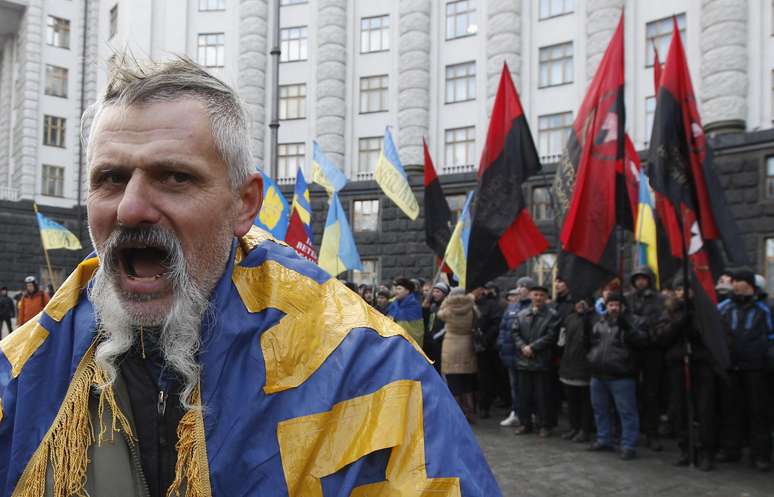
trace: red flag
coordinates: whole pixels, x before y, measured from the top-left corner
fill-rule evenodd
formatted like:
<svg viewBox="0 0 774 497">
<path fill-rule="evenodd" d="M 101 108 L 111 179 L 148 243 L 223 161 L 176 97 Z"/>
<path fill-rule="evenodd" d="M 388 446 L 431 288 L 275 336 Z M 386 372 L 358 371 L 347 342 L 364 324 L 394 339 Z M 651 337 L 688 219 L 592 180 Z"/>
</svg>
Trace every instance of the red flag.
<svg viewBox="0 0 774 497">
<path fill-rule="evenodd" d="M 721 241 L 727 258 L 733 266 L 749 265 L 745 248 L 714 170 L 711 149 L 704 135 L 678 26 L 674 18 L 674 31 L 659 90 L 649 155 L 651 184 L 656 194 L 656 209 L 669 241 L 669 255 L 682 261 L 689 276 L 703 341 L 712 354 L 717 370 L 723 372 L 728 363 L 728 349 L 715 304 L 716 298 L 712 268 L 719 272 L 724 260 L 718 249 Z"/>
<path fill-rule="evenodd" d="M 527 178 L 541 169 L 537 152 L 513 82 L 508 67 L 504 64 L 491 116 L 487 138 L 478 173 L 479 182 L 473 207 L 467 262 L 467 286 L 474 289 L 491 279 L 517 267 L 530 257 L 540 254 L 548 247 L 548 243 L 531 218 L 522 191 L 522 184 Z"/>
<path fill-rule="evenodd" d="M 451 236 L 451 211 L 442 190 L 426 143 L 423 138 L 424 156 L 424 214 L 426 237 L 426 243 L 437 256 L 442 259 Z"/>
<path fill-rule="evenodd" d="M 615 230 L 617 225 L 633 231 L 638 194 L 638 158 L 625 129 L 624 86 L 624 43 L 622 15 L 618 26 L 602 59 L 578 113 L 562 161 L 558 166 L 554 186 L 557 209 L 564 220 L 560 236 L 562 249 L 559 258 L 559 274 L 577 298 L 590 295 L 619 272 L 618 241 Z"/>
<path fill-rule="evenodd" d="M 663 68 L 660 62 L 659 54 L 654 42 L 653 46 L 654 56 L 654 63 L 653 67 L 654 77 L 654 84 L 655 94 L 658 95 L 659 90 L 661 83 L 662 74 Z"/>
<path fill-rule="evenodd" d="M 310 203 L 308 185 L 305 179 L 301 168 L 298 168 L 290 219 L 287 232 L 285 238 L 286 243 L 295 249 L 299 255 L 316 263 L 318 258 L 312 242 L 311 217 L 312 210 Z"/>
</svg>

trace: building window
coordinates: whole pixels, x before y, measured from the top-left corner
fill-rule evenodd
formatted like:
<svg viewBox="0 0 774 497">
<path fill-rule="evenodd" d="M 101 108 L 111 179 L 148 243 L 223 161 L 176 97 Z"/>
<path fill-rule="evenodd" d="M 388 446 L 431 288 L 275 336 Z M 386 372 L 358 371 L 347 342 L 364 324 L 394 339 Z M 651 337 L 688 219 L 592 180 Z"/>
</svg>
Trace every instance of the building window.
<svg viewBox="0 0 774 497">
<path fill-rule="evenodd" d="M 370 173 L 374 171 L 383 143 L 383 137 L 365 137 L 359 139 L 359 146 L 358 169 L 358 173 Z"/>
<path fill-rule="evenodd" d="M 298 169 L 302 167 L 305 159 L 305 143 L 300 142 L 296 143 L 292 143 L 278 144 L 278 179 L 291 179 L 296 177 Z"/>
<path fill-rule="evenodd" d="M 281 0 L 280 3 L 281 6 L 297 5 L 302 4 L 308 3 L 308 0 Z"/>
<path fill-rule="evenodd" d="M 553 272 L 556 259 L 556 254 L 544 253 L 535 258 L 533 264 L 533 277 L 539 285 L 550 287 L 553 281 Z"/>
<path fill-rule="evenodd" d="M 42 174 L 41 191 L 42 195 L 57 197 L 63 197 L 64 173 L 64 168 L 59 166 L 45 165 L 42 166 Z"/>
<path fill-rule="evenodd" d="M 378 231 L 379 211 L 379 199 L 373 200 L 355 200 L 353 203 L 353 231 L 358 232 L 363 232 L 368 231 L 373 232 Z"/>
<path fill-rule="evenodd" d="M 475 61 L 446 66 L 446 103 L 451 103 L 475 99 L 476 95 L 475 68 Z"/>
<path fill-rule="evenodd" d="M 541 20 L 574 12 L 575 4 L 575 0 L 539 0 L 539 19 Z"/>
<path fill-rule="evenodd" d="M 65 147 L 65 130 L 66 120 L 65 118 L 46 115 L 44 117 L 43 144 L 48 146 L 61 147 Z"/>
<path fill-rule="evenodd" d="M 225 35 L 222 33 L 212 33 L 208 34 L 198 34 L 198 63 L 205 67 L 223 67 L 225 58 Z"/>
<path fill-rule="evenodd" d="M 46 65 L 45 95 L 60 97 L 67 97 L 68 81 L 68 69 L 62 67 L 50 65 Z"/>
<path fill-rule="evenodd" d="M 109 39 L 114 37 L 117 32 L 118 16 L 118 3 L 110 9 L 109 16 Z"/>
<path fill-rule="evenodd" d="M 199 0 L 199 11 L 220 11 L 225 10 L 225 0 Z"/>
<path fill-rule="evenodd" d="M 535 187 L 532 191 L 532 206 L 531 213 L 535 221 L 541 222 L 542 221 L 551 221 L 554 219 L 554 215 L 550 192 L 547 187 Z"/>
<path fill-rule="evenodd" d="M 476 159 L 475 154 L 475 126 L 450 129 L 445 130 L 445 168 L 453 168 L 459 166 L 468 166 L 473 164 Z"/>
<path fill-rule="evenodd" d="M 468 0 L 449 1 L 446 5 L 446 39 L 448 40 L 474 34 L 478 31 L 475 19 L 475 9 L 472 5 L 472 2 Z"/>
<path fill-rule="evenodd" d="M 388 75 L 373 76 L 360 78 L 360 113 L 380 112 L 388 109 Z"/>
<path fill-rule="evenodd" d="M 279 116 L 280 120 L 297 119 L 305 118 L 306 84 L 293 84 L 291 85 L 284 85 L 279 87 Z"/>
<path fill-rule="evenodd" d="M 539 88 L 572 83 L 574 74 L 573 53 L 573 42 L 564 43 L 540 48 L 539 53 Z"/>
<path fill-rule="evenodd" d="M 774 199 L 774 156 L 766 158 L 766 176 L 765 180 L 766 198 L 769 199 Z"/>
<path fill-rule="evenodd" d="M 361 53 L 384 51 L 389 49 L 389 32 L 390 30 L 389 15 L 382 15 L 382 16 L 363 18 L 361 20 Z"/>
<path fill-rule="evenodd" d="M 376 285 L 380 281 L 379 270 L 379 263 L 378 259 L 361 259 L 363 271 L 353 270 L 352 281 L 357 285 Z"/>
<path fill-rule="evenodd" d="M 656 106 L 656 99 L 655 95 L 650 97 L 646 97 L 645 102 L 645 141 L 647 144 L 650 140 L 653 127 L 654 118 Z"/>
<path fill-rule="evenodd" d="M 307 26 L 296 27 L 282 28 L 280 33 L 281 39 L 281 53 L 280 58 L 281 62 L 299 61 L 307 59 Z"/>
<path fill-rule="evenodd" d="M 573 119 L 573 112 L 562 112 L 564 113 L 551 114 L 538 117 L 538 143 L 539 155 L 543 158 L 552 160 L 557 159 L 561 154 L 572 129 Z"/>
<path fill-rule="evenodd" d="M 654 46 L 658 51 L 661 62 L 665 60 L 671 42 L 673 31 L 673 25 L 672 16 L 647 23 L 646 26 L 646 67 L 651 67 L 654 63 Z M 685 28 L 686 17 L 684 13 L 677 15 L 677 20 L 681 38 L 685 40 L 686 29 Z"/>
<path fill-rule="evenodd" d="M 454 194 L 446 196 L 447 203 L 448 203 L 451 213 L 451 228 L 453 229 L 457 222 L 461 214 L 464 207 L 465 201 L 467 197 L 467 193 L 463 194 Z"/>
<path fill-rule="evenodd" d="M 70 21 L 68 20 L 52 16 L 48 16 L 47 21 L 47 44 L 55 47 L 64 48 L 69 48 L 70 42 Z"/>
</svg>

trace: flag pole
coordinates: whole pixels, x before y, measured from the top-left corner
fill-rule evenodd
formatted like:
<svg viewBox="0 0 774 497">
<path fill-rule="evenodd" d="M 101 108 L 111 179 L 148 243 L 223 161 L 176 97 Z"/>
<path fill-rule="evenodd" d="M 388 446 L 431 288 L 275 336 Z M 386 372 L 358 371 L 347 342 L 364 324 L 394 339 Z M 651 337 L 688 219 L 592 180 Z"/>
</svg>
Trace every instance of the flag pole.
<svg viewBox="0 0 774 497">
<path fill-rule="evenodd" d="M 46 262 L 49 275 L 49 280 L 52 286 L 56 288 L 57 284 L 54 279 L 53 273 L 51 265 L 50 260 L 46 247 L 45 241 L 43 237 L 43 234 L 40 228 L 40 224 L 38 221 L 39 233 L 41 238 L 41 242 Z M 35 202 L 33 202 L 33 208 L 36 215 L 36 223 L 37 219 L 38 210 L 37 206 Z"/>
<path fill-rule="evenodd" d="M 683 357 L 684 389 L 685 393 L 688 437 L 688 448 L 689 464 L 691 468 L 695 467 L 696 451 L 696 434 L 693 428 L 694 412 L 691 369 L 692 365 L 692 347 L 689 338 L 689 332 L 686 326 L 683 329 L 683 339 L 685 347 Z M 693 316 L 692 305 L 689 264 L 689 257 L 685 234 L 685 226 L 682 207 L 678 216 L 680 229 L 683 260 L 682 268 L 685 306 L 687 316 Z M 692 318 L 688 323 L 688 326 L 693 326 Z"/>
</svg>

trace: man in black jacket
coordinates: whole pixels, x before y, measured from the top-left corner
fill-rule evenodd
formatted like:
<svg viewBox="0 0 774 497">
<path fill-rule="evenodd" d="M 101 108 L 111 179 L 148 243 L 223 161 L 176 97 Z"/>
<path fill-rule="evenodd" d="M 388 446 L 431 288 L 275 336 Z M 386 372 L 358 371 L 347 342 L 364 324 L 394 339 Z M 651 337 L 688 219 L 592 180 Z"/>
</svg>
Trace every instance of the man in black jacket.
<svg viewBox="0 0 774 497">
<path fill-rule="evenodd" d="M 717 379 L 711 363 L 711 354 L 704 344 L 698 324 L 694 318 L 682 276 L 677 276 L 672 286 L 676 295 L 665 302 L 665 310 L 658 327 L 658 338 L 662 345 L 666 347 L 665 362 L 670 381 L 670 398 L 669 417 L 674 431 L 678 437 L 678 445 L 682 453 L 676 463 L 677 466 L 686 466 L 690 463 L 688 426 L 698 422 L 698 440 L 700 447 L 698 461 L 698 468 L 704 471 L 713 470 L 716 445 L 717 426 L 716 421 L 716 389 Z M 686 370 L 684 362 L 687 344 L 690 344 L 690 372 L 694 419 L 688 420 L 688 397 L 686 393 Z"/>
<path fill-rule="evenodd" d="M 643 430 L 646 435 L 647 446 L 656 451 L 660 451 L 664 448 L 658 438 L 658 424 L 665 396 L 664 387 L 665 383 L 664 352 L 663 346 L 659 343 L 656 337 L 656 327 L 664 312 L 664 302 L 662 297 L 656 289 L 656 280 L 653 271 L 647 265 L 637 269 L 631 276 L 631 282 L 633 289 L 627 296 L 630 311 L 638 320 L 649 337 L 647 344 L 638 352 L 639 365 L 642 373 L 639 384 L 639 397 L 642 418 Z"/>
<path fill-rule="evenodd" d="M 761 471 L 771 471 L 771 441 L 767 423 L 768 407 L 765 377 L 767 351 L 774 341 L 774 329 L 771 312 L 767 305 L 756 298 L 754 275 L 750 270 L 742 270 L 734 274 L 732 284 L 734 289 L 731 298 L 720 304 L 719 309 L 725 326 L 729 333 L 731 366 L 728 372 L 729 382 L 721 388 L 721 421 L 720 444 L 723 450 L 718 455 L 718 462 L 739 461 L 743 439 L 749 440 L 752 462 Z"/>
<path fill-rule="evenodd" d="M 560 381 L 563 385 L 568 406 L 568 414 L 570 430 L 561 437 L 576 442 L 588 442 L 593 425 L 589 386 L 590 382 L 590 371 L 588 359 L 590 344 L 591 322 L 592 309 L 589 302 L 581 299 L 575 304 L 574 311 L 563 320 L 563 326 L 559 341 L 563 349 L 559 370 Z"/>
<path fill-rule="evenodd" d="M 606 306 L 607 314 L 594 325 L 591 336 L 591 348 L 588 356 L 591 375 L 591 401 L 597 426 L 597 441 L 588 448 L 592 451 L 613 450 L 612 423 L 610 412 L 610 396 L 612 396 L 621 422 L 621 458 L 625 460 L 633 459 L 636 455 L 636 447 L 639 435 L 639 416 L 637 408 L 636 387 L 637 368 L 635 358 L 635 347 L 640 347 L 648 342 L 647 335 L 636 326 L 623 317 L 623 296 L 615 291 L 608 296 Z"/>
<path fill-rule="evenodd" d="M 495 399 L 498 395 L 510 402 L 506 373 L 498 355 L 496 345 L 500 322 L 503 312 L 495 293 L 491 289 L 492 284 L 487 282 L 487 287 L 482 287 L 474 290 L 475 302 L 479 311 L 478 326 L 485 336 L 485 349 L 477 353 L 479 381 L 479 417 L 484 420 L 491 416 L 490 411 Z"/>
<path fill-rule="evenodd" d="M 423 343 L 423 349 L 426 354 L 434 363 L 434 367 L 440 374 L 441 368 L 441 351 L 443 339 L 443 335 L 441 332 L 444 328 L 444 322 L 437 315 L 439 309 L 444 299 L 448 296 L 450 289 L 448 285 L 442 281 L 438 281 L 431 289 L 429 300 L 429 306 L 425 309 L 423 301 L 423 313 L 425 329 L 425 333 Z"/>
<path fill-rule="evenodd" d="M 8 295 L 7 287 L 2 287 L 0 290 L 0 336 L 2 336 L 3 328 L 3 323 L 7 327 L 9 335 L 13 330 L 11 323 L 11 319 L 15 317 L 16 309 L 15 303 Z"/>
<path fill-rule="evenodd" d="M 514 321 L 512 333 L 516 348 L 520 352 L 516 364 L 519 380 L 519 418 L 522 424 L 516 431 L 517 436 L 533 432 L 531 413 L 536 411 L 540 425 L 539 436 L 544 437 L 550 436 L 553 428 L 552 421 L 555 417 L 550 411 L 553 406 L 551 400 L 551 377 L 553 349 L 557 339 L 561 323 L 556 311 L 547 306 L 548 289 L 537 284 L 530 289 L 531 307 L 520 312 Z"/>
</svg>

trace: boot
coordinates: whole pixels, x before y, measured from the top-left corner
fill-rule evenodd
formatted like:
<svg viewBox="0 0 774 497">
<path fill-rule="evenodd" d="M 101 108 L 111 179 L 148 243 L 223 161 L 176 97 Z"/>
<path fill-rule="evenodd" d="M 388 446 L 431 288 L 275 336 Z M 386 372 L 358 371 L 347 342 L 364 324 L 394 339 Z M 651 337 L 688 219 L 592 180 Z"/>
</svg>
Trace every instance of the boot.
<svg viewBox="0 0 774 497">
<path fill-rule="evenodd" d="M 590 441 L 590 439 L 589 434 L 585 431 L 581 430 L 572 438 L 572 442 L 577 443 L 586 443 Z"/>
<path fill-rule="evenodd" d="M 466 393 L 462 395 L 461 402 L 462 408 L 467 420 L 471 424 L 476 424 L 475 406 L 475 402 L 474 397 L 472 393 Z"/>
<path fill-rule="evenodd" d="M 705 472 L 712 471 L 714 468 L 714 455 L 709 451 L 702 450 L 699 455 L 698 469 Z"/>
<path fill-rule="evenodd" d="M 571 429 L 569 431 L 565 432 L 561 435 L 561 439 L 564 440 L 570 440 L 574 438 L 579 432 L 579 430 Z"/>
<path fill-rule="evenodd" d="M 690 462 L 690 458 L 688 453 L 687 450 L 685 450 L 681 449 L 679 458 L 677 460 L 674 464 L 679 467 L 683 467 L 688 466 Z"/>
</svg>

